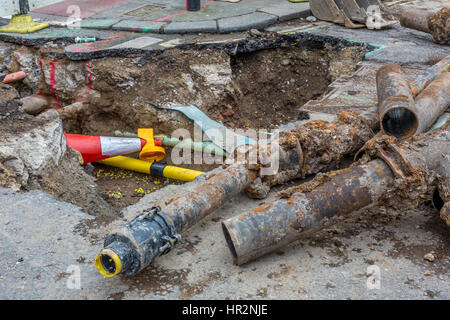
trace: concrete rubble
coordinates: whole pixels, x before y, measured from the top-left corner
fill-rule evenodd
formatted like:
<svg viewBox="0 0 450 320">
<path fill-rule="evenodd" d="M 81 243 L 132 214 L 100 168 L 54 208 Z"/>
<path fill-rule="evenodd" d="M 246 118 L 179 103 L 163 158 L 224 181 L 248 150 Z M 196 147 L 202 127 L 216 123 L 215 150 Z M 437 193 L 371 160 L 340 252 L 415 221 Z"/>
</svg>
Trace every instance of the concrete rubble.
<svg viewBox="0 0 450 320">
<path fill-rule="evenodd" d="M 433 299 L 450 299 L 450 210 L 449 85 L 448 8 L 443 1 L 379 1 L 386 23 L 381 30 L 368 30 L 370 23 L 359 17 L 314 18 L 308 3 L 243 0 L 239 2 L 203 1 L 199 12 L 184 11 L 184 1 L 124 0 L 120 5 L 98 9 L 94 5 L 82 18 L 80 28 L 72 28 L 65 23 L 64 2 L 33 9 L 31 15 L 36 21 L 49 23 L 50 27 L 28 34 L 0 32 L 0 78 L 22 71 L 22 79 L 0 84 L 0 262 L 0 299 Z M 163 166 L 133 171 L 98 163 L 84 164 L 82 153 L 67 146 L 64 133 L 104 138 L 99 154 L 104 160 L 112 148 L 107 139 L 118 133 L 133 136 L 140 151 L 125 155 L 135 159 L 164 150 Z M 170 106 L 195 106 L 203 115 L 246 138 L 247 143 L 230 151 L 217 145 L 227 158 L 188 148 L 187 152 L 167 143 L 163 139 L 177 139 L 213 145 L 210 132 Z M 206 172 L 190 182 L 177 181 L 177 168 Z M 368 270 L 374 266 L 381 270 L 381 288 L 370 288 Z M 137 133 L 140 128 L 154 129 L 145 139 Z"/>
</svg>

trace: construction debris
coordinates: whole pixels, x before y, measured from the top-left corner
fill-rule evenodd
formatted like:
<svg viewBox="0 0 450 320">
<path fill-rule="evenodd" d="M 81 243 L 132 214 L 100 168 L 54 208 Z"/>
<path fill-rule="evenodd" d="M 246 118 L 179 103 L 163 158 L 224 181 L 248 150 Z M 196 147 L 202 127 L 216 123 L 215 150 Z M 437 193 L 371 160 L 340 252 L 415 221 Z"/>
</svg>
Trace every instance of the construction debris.
<svg viewBox="0 0 450 320">
<path fill-rule="evenodd" d="M 257 146 L 263 154 L 256 165 L 249 162 L 252 146 L 243 150 L 237 148 L 237 153 L 243 154 L 247 162 L 238 162 L 221 171 L 220 175 L 224 175 L 228 179 L 240 181 L 226 186 L 226 192 L 214 195 L 211 189 L 206 197 L 208 201 L 193 201 L 191 193 L 170 200 L 168 206 L 160 205 L 157 216 L 169 222 L 183 220 L 186 210 L 191 218 L 188 225 L 174 225 L 172 229 L 178 233 L 154 230 L 142 226 L 138 228 L 147 230 L 145 241 L 158 245 L 150 248 L 141 248 L 141 244 L 132 239 L 123 240 L 120 244 L 114 242 L 117 238 L 129 237 L 129 231 L 147 223 L 140 219 L 136 219 L 124 226 L 122 231 L 109 236 L 105 242 L 105 249 L 96 259 L 97 268 L 104 276 L 114 276 L 121 272 L 128 274 L 135 274 L 158 256 L 169 251 L 178 241 L 178 235 L 202 217 L 212 212 L 211 208 L 217 208 L 230 198 L 227 197 L 246 189 L 249 197 L 260 198 L 266 197 L 272 186 L 309 174 L 327 171 L 335 167 L 344 156 L 353 154 L 374 135 L 378 122 L 375 109 L 371 109 L 360 115 L 353 111 L 344 111 L 331 122 L 321 121 L 310 121 L 282 134 L 277 152 L 273 152 L 272 147 Z M 347 183 L 348 191 L 340 195 L 341 200 L 334 203 L 335 207 L 348 212 L 364 207 L 379 199 L 384 192 L 383 186 L 391 179 L 389 167 L 379 159 L 358 172 L 349 171 L 350 176 L 343 176 L 343 181 L 365 181 L 370 178 L 375 179 L 369 185 L 379 184 L 379 193 L 368 196 L 365 187 L 359 194 L 351 183 Z M 392 71 L 396 77 L 383 79 L 379 78 L 379 83 L 383 84 L 386 92 L 380 91 L 382 104 L 390 101 L 392 96 L 400 90 L 410 94 L 408 102 L 414 103 L 410 87 L 398 66 L 390 66 L 385 70 Z M 341 190 L 336 183 L 320 192 L 315 203 L 328 198 L 335 200 L 340 196 L 332 194 Z M 271 175 L 261 174 L 262 170 L 270 168 L 276 161 L 280 167 Z M 199 190 L 210 186 L 213 180 L 206 175 L 206 180 L 198 185 Z M 139 257 L 135 252 L 143 252 L 136 262 L 132 257 Z M 313 222 L 321 219 L 307 217 Z M 300 199 L 293 199 L 290 203 L 294 204 Z M 144 241 L 144 235 L 139 235 L 140 241 Z M 298 201 L 299 206 L 305 205 L 305 202 Z M 185 204 L 184 209 L 179 207 L 181 202 Z M 274 211 L 280 213 L 280 208 L 276 207 Z M 435 87 L 430 85 L 431 91 Z M 254 226 L 260 226 L 257 222 Z M 144 215 L 149 216 L 147 211 Z M 124 245 L 123 241 L 129 244 Z M 164 236 L 167 241 L 163 241 Z"/>
<path fill-rule="evenodd" d="M 430 12 L 423 9 L 409 7 L 404 9 L 400 17 L 400 22 L 402 26 L 431 34 L 435 42 L 439 44 L 447 44 L 450 40 L 450 8 L 447 7 L 435 12 Z"/>
<path fill-rule="evenodd" d="M 235 263 L 241 265 L 284 246 L 296 240 L 305 232 L 313 228 L 328 226 L 338 221 L 337 217 L 380 203 L 386 203 L 393 198 L 413 201 L 429 199 L 436 188 L 444 191 L 443 198 L 447 203 L 450 199 L 450 162 L 448 157 L 450 153 L 450 132 L 447 128 L 427 134 L 411 142 L 402 143 L 382 137 L 380 142 L 375 139 L 370 144 L 374 145 L 373 154 L 379 158 L 366 163 L 319 177 L 317 184 L 311 191 L 303 192 L 302 186 L 285 190 L 283 198 L 222 222 L 224 235 Z"/>
<path fill-rule="evenodd" d="M 254 197 L 265 197 L 268 192 L 267 188 L 278 183 L 282 183 L 311 172 L 317 172 L 334 167 L 345 154 L 352 154 L 373 136 L 372 128 L 377 125 L 376 113 L 372 111 L 363 116 L 353 111 L 342 112 L 332 123 L 321 121 L 311 121 L 286 133 L 280 141 L 280 173 L 274 176 L 270 176 L 266 179 L 259 175 L 262 169 L 259 165 L 252 166 L 242 162 L 237 162 L 225 169 L 217 169 L 218 173 L 202 175 L 195 188 L 182 197 L 177 197 L 159 206 L 158 215 L 175 223 L 175 229 L 179 234 L 194 224 L 203 217 L 220 207 L 234 195 L 248 188 L 247 192 Z M 154 231 L 143 226 L 138 229 L 146 230 L 147 234 L 138 236 L 146 243 L 150 242 L 154 244 L 151 248 L 141 248 L 140 244 L 133 240 L 126 240 L 133 245 L 128 247 L 127 252 L 122 254 L 124 245 L 114 244 L 111 248 L 110 243 L 128 233 L 127 231 L 138 227 L 143 220 L 136 219 L 123 227 L 123 231 L 110 235 L 105 241 L 106 251 L 98 257 L 97 261 L 104 261 L 104 255 L 109 256 L 108 261 L 125 261 L 127 268 L 121 270 L 127 274 L 135 274 L 163 252 L 168 252 L 177 241 L 172 241 L 169 247 L 163 237 L 171 236 L 166 232 Z M 97 263 L 100 272 L 107 277 L 121 272 L 111 272 L 112 267 L 104 267 Z M 264 168 L 270 167 L 272 155 L 268 151 L 262 164 Z M 135 252 L 143 252 L 141 258 L 135 261 L 129 257 L 136 256 Z M 325 162 L 322 150 L 327 150 L 328 157 Z M 111 252 L 117 252 L 118 257 Z M 164 250 L 158 249 L 164 246 Z"/>
<path fill-rule="evenodd" d="M 259 0 L 250 5 L 188 0 L 186 10 L 168 2 L 130 8 L 127 0 L 113 1 L 99 9 L 94 2 L 75 0 L 34 8 L 33 17 L 58 25 L 29 36 L 0 32 L 0 153 L 0 186 L 15 190 L 0 189 L 0 232 L 6 243 L 0 255 L 6 266 L 0 277 L 0 295 L 16 298 L 63 293 L 65 297 L 151 298 L 252 297 L 289 297 L 334 296 L 339 290 L 347 299 L 372 294 L 368 289 L 375 284 L 380 257 L 385 257 L 394 274 L 406 270 L 424 283 L 384 281 L 378 295 L 393 294 L 423 290 L 430 297 L 446 294 L 447 249 L 445 245 L 450 224 L 450 75 L 450 57 L 445 47 L 432 43 L 428 35 L 398 26 L 382 31 L 394 23 L 380 0 L 311 0 L 310 5 L 302 0 Z M 441 41 L 445 38 L 448 12 L 446 8 L 415 23 Z M 29 16 L 9 12 L 14 30 L 29 32 L 38 27 Z M 238 266 L 275 250 L 276 255 L 237 271 L 227 259 L 229 250 Z M 300 258 L 280 248 L 300 238 L 306 241 Z M 68 4 L 83 2 L 81 17 L 66 11 Z M 105 277 L 118 277 L 105 282 L 88 261 L 95 253 L 95 268 Z M 309 259 L 298 283 L 298 261 Z M 345 284 L 363 280 L 350 295 Z M 331 229 L 305 234 L 338 222 Z M 355 30 L 318 20 L 335 22 Z M 226 238 L 216 238 L 221 229 Z"/>
</svg>

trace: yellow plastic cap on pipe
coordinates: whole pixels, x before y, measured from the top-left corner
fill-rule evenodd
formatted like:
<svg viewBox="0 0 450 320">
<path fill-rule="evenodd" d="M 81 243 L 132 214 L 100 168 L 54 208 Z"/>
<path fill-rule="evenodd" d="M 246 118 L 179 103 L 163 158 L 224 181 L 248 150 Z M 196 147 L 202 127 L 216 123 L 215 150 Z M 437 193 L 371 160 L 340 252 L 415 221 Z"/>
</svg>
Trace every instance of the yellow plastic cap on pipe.
<svg viewBox="0 0 450 320">
<path fill-rule="evenodd" d="M 165 151 L 163 147 L 155 146 L 153 133 L 153 129 L 139 128 L 137 134 L 139 138 L 146 140 L 146 143 L 142 149 L 139 155 L 139 159 L 146 161 L 159 161 L 165 158 Z"/>
</svg>

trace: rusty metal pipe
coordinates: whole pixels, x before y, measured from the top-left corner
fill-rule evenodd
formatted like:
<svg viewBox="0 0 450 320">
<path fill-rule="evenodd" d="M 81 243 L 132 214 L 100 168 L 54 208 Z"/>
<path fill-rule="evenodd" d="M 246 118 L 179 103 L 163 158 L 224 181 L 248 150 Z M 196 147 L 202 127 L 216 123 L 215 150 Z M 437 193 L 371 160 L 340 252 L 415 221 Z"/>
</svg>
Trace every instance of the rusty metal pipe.
<svg viewBox="0 0 450 320">
<path fill-rule="evenodd" d="M 280 141 L 279 168 L 278 172 L 271 176 L 270 175 L 258 177 L 250 186 L 247 191 L 248 197 L 262 199 L 267 196 L 272 186 L 285 183 L 294 179 L 303 178 L 307 175 L 335 169 L 344 157 L 352 155 L 363 146 L 365 142 L 372 138 L 379 124 L 375 106 L 359 114 L 351 110 L 344 111 L 337 115 L 332 122 L 317 120 L 293 128 L 280 134 Z"/>
<path fill-rule="evenodd" d="M 416 96 L 443 72 L 447 72 L 450 71 L 450 55 L 449 55 L 434 65 L 430 67 L 414 81 L 411 85 L 411 90 L 414 97 Z"/>
<path fill-rule="evenodd" d="M 410 102 L 410 96 L 406 97 L 404 94 L 405 90 L 404 85 L 400 88 L 404 91 L 399 93 L 395 96 L 386 98 L 385 101 L 380 101 L 380 119 L 383 132 L 401 139 L 404 139 L 416 134 L 422 133 L 428 130 L 450 105 L 450 72 L 443 72 L 418 95 L 415 102 Z M 382 95 L 384 93 L 383 70 L 379 70 L 380 77 L 376 79 Z M 397 77 L 397 73 L 391 73 L 390 79 L 394 79 L 393 74 Z M 381 79 L 379 84 L 378 79 Z"/>
<path fill-rule="evenodd" d="M 418 134 L 427 131 L 446 110 L 450 105 L 450 72 L 445 72 L 441 74 L 432 82 L 417 96 L 414 109 L 412 111 L 415 113 L 418 120 L 418 127 L 414 134 Z"/>
<path fill-rule="evenodd" d="M 450 14 L 450 8 L 447 7 L 435 12 L 430 12 L 422 9 L 416 8 L 407 8 L 403 10 L 400 16 L 400 24 L 405 27 L 428 33 L 432 35 L 435 42 L 439 44 L 447 44 L 449 40 L 450 28 L 449 24 Z"/>
<path fill-rule="evenodd" d="M 436 182 L 436 186 L 431 186 L 432 191 L 432 195 L 431 199 L 434 205 L 440 212 L 440 216 L 450 228 L 450 121 L 447 121 L 441 129 L 437 131 L 437 134 L 427 133 L 430 137 L 424 141 L 420 140 L 415 144 L 420 148 L 415 147 L 411 148 L 404 147 L 400 149 L 405 159 L 408 159 L 408 166 L 411 168 L 424 168 L 423 177 L 429 180 L 435 178 Z M 391 156 L 386 157 L 392 168 L 397 171 L 395 161 L 390 161 Z M 417 197 L 415 194 L 413 197 Z"/>
<path fill-rule="evenodd" d="M 425 10 L 417 8 L 410 7 L 403 10 L 400 15 L 400 24 L 404 27 L 421 31 L 426 33 L 430 33 L 430 30 L 428 26 L 428 21 L 434 13 Z"/>
<path fill-rule="evenodd" d="M 152 208 L 144 212 L 112 234 L 107 237 L 104 243 L 104 248 L 96 258 L 96 265 L 101 274 L 107 277 L 111 277 L 121 273 L 129 275 L 135 274 L 147 266 L 157 257 L 168 252 L 180 239 L 179 233 L 183 232 L 222 205 L 234 195 L 248 188 L 251 183 L 258 177 L 257 171 L 245 163 L 238 162 L 225 169 L 218 169 L 197 178 L 192 184 L 186 185 L 186 193 L 181 196 L 175 196 L 169 200 L 161 203 L 159 208 Z M 344 156 L 355 152 L 369 139 L 374 135 L 372 130 L 378 123 L 375 112 L 371 110 L 364 115 L 351 111 L 340 113 L 333 122 L 316 121 L 295 128 L 287 133 L 282 139 L 280 155 L 280 167 L 283 171 L 294 167 L 294 174 L 285 179 L 291 179 L 305 173 L 317 172 L 334 166 Z M 327 161 L 322 161 L 323 155 L 320 150 L 328 151 L 329 155 Z M 337 141 L 336 136 L 342 137 Z"/>
<path fill-rule="evenodd" d="M 406 197 L 413 195 L 413 201 L 425 196 L 421 193 L 431 193 L 437 183 L 446 176 L 445 201 L 450 201 L 450 196 L 448 186 L 450 171 L 450 133 L 447 128 L 426 134 L 424 138 L 413 143 L 390 142 L 387 146 L 381 148 L 379 144 L 373 143 L 378 158 L 366 164 L 343 170 L 328 175 L 328 180 L 312 190 L 304 193 L 297 187 L 286 190 L 291 193 L 287 199 L 283 198 L 222 222 L 223 232 L 234 261 L 238 265 L 245 263 L 284 246 L 300 238 L 302 232 L 334 223 L 337 215 L 342 215 L 365 208 L 375 204 L 386 196 L 388 190 L 402 190 Z M 406 180 L 411 186 L 411 190 L 405 189 Z M 412 181 L 422 183 L 423 190 Z M 419 196 L 413 193 L 420 192 Z M 431 177 L 436 177 L 433 182 Z"/>
<path fill-rule="evenodd" d="M 380 68 L 377 73 L 376 77 L 378 101 L 378 111 L 381 122 L 381 128 L 386 134 L 394 136 L 398 138 L 406 138 L 412 136 L 417 129 L 418 125 L 418 120 L 416 116 L 411 110 L 414 109 L 414 98 L 407 78 L 398 64 L 387 64 Z"/>
<path fill-rule="evenodd" d="M 327 183 L 320 186 L 308 193 L 295 193 L 287 199 L 281 199 L 269 204 L 261 206 L 249 212 L 221 222 L 225 238 L 232 255 L 235 264 L 240 265 L 284 246 L 298 239 L 303 231 L 324 225 L 324 221 L 328 221 L 334 217 L 364 208 L 374 203 L 383 195 L 386 185 L 392 181 L 394 176 L 389 167 L 381 160 L 375 160 L 367 164 L 346 170 L 341 174 L 335 176 Z"/>
</svg>

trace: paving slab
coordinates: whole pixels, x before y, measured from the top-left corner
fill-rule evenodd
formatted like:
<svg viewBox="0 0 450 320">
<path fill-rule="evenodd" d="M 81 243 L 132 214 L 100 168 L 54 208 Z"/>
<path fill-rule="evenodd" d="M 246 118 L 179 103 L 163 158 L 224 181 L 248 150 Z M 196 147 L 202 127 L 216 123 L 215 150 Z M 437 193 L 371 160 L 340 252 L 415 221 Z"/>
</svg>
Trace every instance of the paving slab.
<svg viewBox="0 0 450 320">
<path fill-rule="evenodd" d="M 122 4 L 129 2 L 129 0 L 68 0 L 53 4 L 40 8 L 34 9 L 33 12 L 68 17 L 72 15 L 75 11 L 79 12 L 81 18 L 86 18 L 94 15 L 97 13 Z"/>
<path fill-rule="evenodd" d="M 264 28 L 272 24 L 277 22 L 278 18 L 277 16 L 261 12 L 256 12 L 254 13 L 248 14 L 235 17 L 220 19 L 218 20 L 218 24 L 219 32 L 226 33 L 245 30 L 252 29 L 259 29 Z"/>
<path fill-rule="evenodd" d="M 110 49 L 114 49 L 133 48 L 140 49 L 154 45 L 163 41 L 163 39 L 151 37 L 140 37 L 138 38 L 132 39 L 110 47 Z"/>
<path fill-rule="evenodd" d="M 113 30 L 137 32 L 148 33 L 146 32 L 153 33 L 159 33 L 162 31 L 162 27 L 166 25 L 168 23 L 160 22 L 143 21 L 129 20 L 123 20 L 118 23 L 114 24 L 112 27 Z"/>
<path fill-rule="evenodd" d="M 211 20 L 207 21 L 185 22 L 172 22 L 163 28 L 163 32 L 167 34 L 173 33 L 177 33 L 181 34 L 185 33 L 210 32 L 217 32 L 218 29 L 216 20 Z"/>
<path fill-rule="evenodd" d="M 30 13 L 35 22 L 44 22 L 49 24 L 53 26 L 66 26 L 71 22 L 74 20 L 70 20 L 69 17 L 52 15 L 45 14 L 33 12 Z M 81 21 L 81 19 L 78 20 Z"/>
<path fill-rule="evenodd" d="M 450 54 L 450 47 L 445 45 L 439 45 L 433 42 L 431 35 L 414 30 L 404 28 L 398 24 L 389 29 L 380 30 L 358 29 L 349 29 L 342 26 L 321 21 L 312 24 L 308 30 L 300 30 L 304 26 L 294 24 L 286 25 L 272 26 L 264 29 L 269 32 L 276 32 L 282 34 L 294 34 L 298 32 L 307 32 L 311 34 L 327 36 L 343 39 L 356 43 L 365 43 L 374 47 L 373 51 L 366 53 L 365 58 L 370 61 L 400 63 L 413 64 L 411 63 L 426 64 L 430 57 L 437 56 L 446 56 Z"/>
<path fill-rule="evenodd" d="M 102 10 L 89 18 L 95 19 L 116 18 L 133 19 L 135 17 L 132 15 L 128 15 L 128 13 L 138 10 L 141 8 L 151 4 L 149 1 L 137 0 L 131 0 L 125 3 L 108 9 L 103 11 Z"/>
<path fill-rule="evenodd" d="M 114 25 L 120 22 L 120 20 L 118 19 L 86 19 L 81 22 L 81 28 L 98 29 L 102 30 L 103 29 L 111 29 L 113 25 Z"/>
<path fill-rule="evenodd" d="M 149 37 L 138 33 L 133 33 L 131 34 L 122 34 L 114 36 L 104 40 L 91 43 L 83 43 L 66 46 L 65 53 L 70 59 L 77 60 L 84 60 L 109 56 L 127 56 L 130 54 L 136 53 L 151 52 L 151 51 L 158 52 L 169 48 L 173 48 L 184 44 L 186 40 L 176 35 L 161 35 Z"/>
<path fill-rule="evenodd" d="M 38 45 L 53 41 L 53 42 L 66 43 L 74 43 L 76 37 L 94 37 L 99 40 L 103 40 L 118 35 L 115 33 L 107 31 L 92 29 L 73 29 L 50 27 L 34 33 L 27 34 L 5 33 L 0 33 L 0 41 L 4 41 L 27 45 Z"/>
<path fill-rule="evenodd" d="M 275 5 L 267 6 L 269 7 L 258 8 L 257 12 L 262 12 L 270 14 L 277 16 L 279 21 L 286 21 L 298 18 L 305 18 L 311 15 L 310 7 L 308 2 L 302 3 L 291 3 L 287 1 Z"/>
<path fill-rule="evenodd" d="M 245 5 L 245 1 L 239 4 L 226 2 L 216 1 L 209 3 L 199 11 L 195 12 L 186 12 L 183 14 L 174 17 L 169 20 L 174 21 L 196 21 L 211 20 L 215 20 L 228 17 L 232 17 L 255 12 L 257 10 L 254 8 L 248 7 Z"/>
<path fill-rule="evenodd" d="M 309 3 L 291 3 L 286 0 L 273 1 L 269 0 L 260 0 L 256 1 L 246 0 L 236 3 L 208 0 L 201 0 L 201 10 L 196 12 L 186 11 L 186 0 L 92 0 L 68 0 L 33 10 L 32 14 L 44 21 L 50 21 L 56 25 L 62 25 L 65 19 L 74 13 L 73 8 L 79 8 L 81 16 L 86 22 L 82 24 L 94 29 L 106 29 L 112 26 L 105 21 L 115 21 L 120 24 L 115 30 L 124 30 L 134 32 L 146 32 L 147 26 L 142 27 L 143 21 L 163 23 L 168 23 L 167 28 L 162 28 L 161 32 L 174 33 L 223 32 L 232 32 L 254 28 L 261 28 L 280 21 L 285 21 L 310 15 Z M 126 23 L 138 25 L 136 27 L 127 28 Z M 213 26 L 215 22 L 223 26 L 218 28 Z M 100 20 L 99 25 L 92 22 L 96 19 Z M 153 32 L 155 28 L 149 28 L 147 32 Z M 127 21 L 122 23 L 118 21 Z"/>
<path fill-rule="evenodd" d="M 133 9 L 128 7 L 124 8 L 126 10 L 113 9 L 103 12 L 92 17 L 92 18 L 96 19 L 101 18 L 111 17 L 129 20 L 144 21 L 163 21 L 168 20 L 167 18 L 180 13 L 180 9 L 174 8 L 165 8 L 158 10 L 152 11 L 146 10 L 147 14 L 139 14 L 139 10 L 145 10 L 149 5 L 143 7 L 141 2 L 140 6 Z"/>
</svg>

